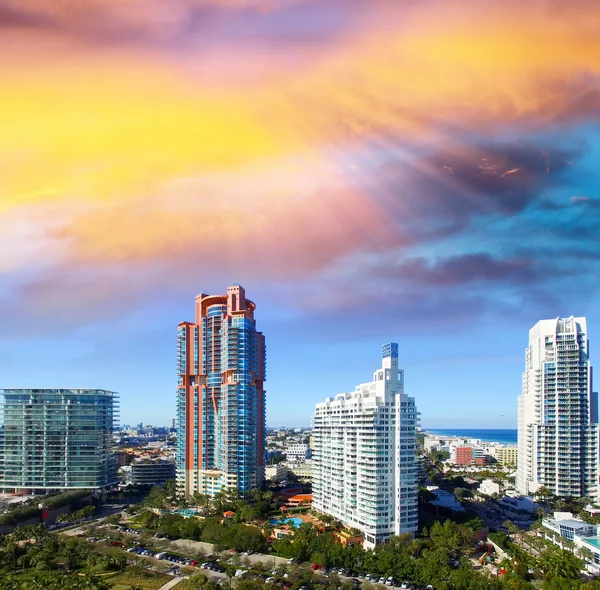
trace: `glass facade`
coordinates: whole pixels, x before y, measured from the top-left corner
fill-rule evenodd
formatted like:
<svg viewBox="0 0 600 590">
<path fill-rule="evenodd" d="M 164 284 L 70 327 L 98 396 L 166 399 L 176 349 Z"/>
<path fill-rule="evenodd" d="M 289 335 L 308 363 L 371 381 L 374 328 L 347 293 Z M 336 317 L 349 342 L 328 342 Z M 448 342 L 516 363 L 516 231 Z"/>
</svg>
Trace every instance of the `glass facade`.
<svg viewBox="0 0 600 590">
<path fill-rule="evenodd" d="M 264 477 L 265 403 L 265 337 L 257 331 L 254 316 L 255 304 L 247 299 L 241 286 L 228 287 L 228 294 L 213 296 L 201 294 L 197 299 L 197 315 L 195 323 L 181 323 L 178 329 L 178 422 L 177 475 L 180 489 L 188 495 L 198 492 L 211 495 L 223 488 L 237 488 L 243 493 L 260 486 Z"/>
<path fill-rule="evenodd" d="M 0 443 L 0 456 L 4 457 L 0 470 L 0 489 L 46 489 L 101 488 L 117 482 L 115 463 L 111 453 L 112 435 L 118 416 L 118 393 L 94 389 L 4 389 L 1 410 L 3 428 Z"/>
</svg>

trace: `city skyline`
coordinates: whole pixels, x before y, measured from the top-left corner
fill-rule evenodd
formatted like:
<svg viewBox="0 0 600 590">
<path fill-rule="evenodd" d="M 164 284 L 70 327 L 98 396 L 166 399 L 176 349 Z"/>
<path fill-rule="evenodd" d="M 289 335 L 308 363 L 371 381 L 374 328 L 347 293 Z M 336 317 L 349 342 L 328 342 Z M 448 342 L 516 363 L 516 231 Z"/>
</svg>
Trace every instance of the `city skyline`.
<svg viewBox="0 0 600 590">
<path fill-rule="evenodd" d="M 188 315 L 189 298 L 200 292 L 219 293 L 223 285 L 242 283 L 261 308 L 261 328 L 269 337 L 268 424 L 308 425 L 316 401 L 352 388 L 373 365 L 378 343 L 397 340 L 410 391 L 418 400 L 424 427 L 515 427 L 526 331 L 541 318 L 587 316 L 589 333 L 600 334 L 600 262 L 598 236 L 600 220 L 600 39 L 597 33 L 600 8 L 586 0 L 491 0 L 475 8 L 470 0 L 375 1 L 157 0 L 48 2 L 7 0 L 2 6 L 0 49 L 4 57 L 0 120 L 0 383 L 4 387 L 104 387 L 121 393 L 123 422 L 154 422 L 173 413 L 175 324 Z M 593 348 L 591 364 L 600 362 Z"/>
</svg>

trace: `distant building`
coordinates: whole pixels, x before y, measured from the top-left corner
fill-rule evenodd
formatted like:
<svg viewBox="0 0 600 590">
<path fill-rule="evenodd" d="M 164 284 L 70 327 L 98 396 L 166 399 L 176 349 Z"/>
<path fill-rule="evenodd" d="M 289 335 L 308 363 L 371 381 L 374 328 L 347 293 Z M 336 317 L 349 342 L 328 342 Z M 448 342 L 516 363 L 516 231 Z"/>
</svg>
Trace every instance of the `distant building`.
<svg viewBox="0 0 600 590">
<path fill-rule="evenodd" d="M 373 382 L 358 385 L 354 392 L 340 394 L 316 405 L 313 420 L 313 435 L 315 440 L 313 482 L 313 508 L 332 516 L 348 527 L 360 530 L 364 537 L 364 547 L 369 548 L 387 541 L 394 535 L 416 533 L 418 523 L 417 504 L 418 465 L 416 459 L 416 428 L 418 417 L 415 400 L 404 393 L 403 372 L 398 370 L 398 345 L 394 343 L 383 346 L 383 359 L 381 368 L 375 371 Z"/>
<path fill-rule="evenodd" d="M 278 482 L 283 481 L 287 478 L 287 467 L 285 463 L 280 463 L 273 465 L 267 465 L 265 468 L 265 478 L 270 481 Z"/>
<path fill-rule="evenodd" d="M 265 421 L 265 340 L 263 334 L 257 331 L 254 316 L 256 305 L 246 297 L 244 288 L 239 285 L 227 287 L 227 293 L 220 295 L 198 294 L 195 303 L 195 322 L 181 322 L 178 327 L 178 375 L 177 404 L 178 443 L 176 456 L 178 489 L 187 496 L 199 493 L 214 495 L 224 488 L 234 488 L 243 493 L 261 487 L 264 477 L 266 432 Z"/>
<path fill-rule="evenodd" d="M 137 485 L 159 485 L 163 484 L 167 481 L 175 479 L 175 463 L 166 461 L 155 461 L 151 462 L 138 462 L 132 463 L 130 475 L 132 484 Z"/>
<path fill-rule="evenodd" d="M 451 461 L 455 464 L 461 466 L 465 466 L 473 464 L 473 448 L 469 446 L 461 446 L 459 447 L 452 447 L 451 452 Z"/>
<path fill-rule="evenodd" d="M 517 466 L 517 462 L 518 448 L 515 446 L 509 446 L 505 447 L 497 447 L 494 452 L 494 457 L 498 463 L 504 466 Z"/>
<path fill-rule="evenodd" d="M 313 477 L 314 463 L 312 460 L 308 460 L 301 463 L 294 464 L 292 465 L 288 465 L 288 472 L 292 473 L 301 481 L 306 483 L 311 482 Z"/>
<path fill-rule="evenodd" d="M 303 461 L 310 457 L 311 454 L 309 446 L 306 444 L 301 443 L 298 443 L 287 446 L 285 450 L 286 460 L 289 462 L 294 462 Z"/>
<path fill-rule="evenodd" d="M 587 497 L 598 501 L 598 420 L 597 395 L 593 394 L 586 318 L 571 317 L 540 321 L 530 331 L 522 383 L 522 394 L 519 398 L 518 427 L 518 465 L 516 487 L 522 495 L 534 493 L 543 485 L 555 495 L 562 497 Z"/>
<path fill-rule="evenodd" d="M 42 491 L 69 489 L 93 489 L 104 488 L 117 483 L 117 461 L 112 451 L 112 437 L 118 416 L 118 393 L 96 389 L 4 389 L 1 409 L 4 432 L 0 454 L 5 461 L 0 476 L 0 489 Z"/>
</svg>

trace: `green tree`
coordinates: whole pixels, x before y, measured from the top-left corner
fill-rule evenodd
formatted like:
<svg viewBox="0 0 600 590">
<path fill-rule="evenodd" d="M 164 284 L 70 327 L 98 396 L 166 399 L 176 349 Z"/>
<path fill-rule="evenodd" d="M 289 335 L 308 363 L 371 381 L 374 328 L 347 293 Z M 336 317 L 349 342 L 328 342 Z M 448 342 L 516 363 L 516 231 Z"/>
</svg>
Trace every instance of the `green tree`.
<svg viewBox="0 0 600 590">
<path fill-rule="evenodd" d="M 553 549 L 548 549 L 539 554 L 538 564 L 540 569 L 544 574 L 546 581 L 559 579 L 566 580 L 579 580 L 579 572 L 582 566 L 581 561 L 568 551 Z"/>
</svg>

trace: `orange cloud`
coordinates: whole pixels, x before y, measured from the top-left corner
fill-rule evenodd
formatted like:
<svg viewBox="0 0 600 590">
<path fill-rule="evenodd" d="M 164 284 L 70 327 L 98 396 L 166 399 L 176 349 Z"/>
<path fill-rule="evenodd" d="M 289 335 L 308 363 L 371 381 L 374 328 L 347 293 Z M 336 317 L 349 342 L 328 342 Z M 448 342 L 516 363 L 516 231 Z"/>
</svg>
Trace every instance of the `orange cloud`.
<svg viewBox="0 0 600 590">
<path fill-rule="evenodd" d="M 369 140 L 390 151 L 419 142 L 433 147 L 464 131 L 490 137 L 511 127 L 540 130 L 559 119 L 591 114 L 600 106 L 600 7 L 587 3 L 585 13 L 575 3 L 534 2 L 525 7 L 513 0 L 473 8 L 473 2 L 364 3 L 369 29 L 354 21 L 343 43 L 329 44 L 325 38 L 298 67 L 285 67 L 286 59 L 296 65 L 293 46 L 273 41 L 227 39 L 188 52 L 165 49 L 161 40 L 178 36 L 192 9 L 205 6 L 236 8 L 258 8 L 286 13 L 285 3 L 245 0 L 168 3 L 139 0 L 132 2 L 28 2 L 11 4 L 32 20 L 8 30 L 0 44 L 6 57 L 1 75 L 0 124 L 0 228 L 8 222 L 11 209 L 37 203 L 61 203 L 72 210 L 61 231 L 51 236 L 73 249 L 66 257 L 73 263 L 112 261 L 147 261 L 183 252 L 208 252 L 214 242 L 228 244 L 227 264 L 259 260 L 278 268 L 313 269 L 358 248 L 407 243 L 369 194 L 362 194 L 337 162 L 351 157 L 356 145 Z M 76 37 L 78 18 L 95 18 L 84 31 L 146 31 L 148 44 L 128 48 Z M 299 172 L 288 168 L 301 161 Z M 361 177 L 361 162 L 354 175 Z"/>
</svg>

